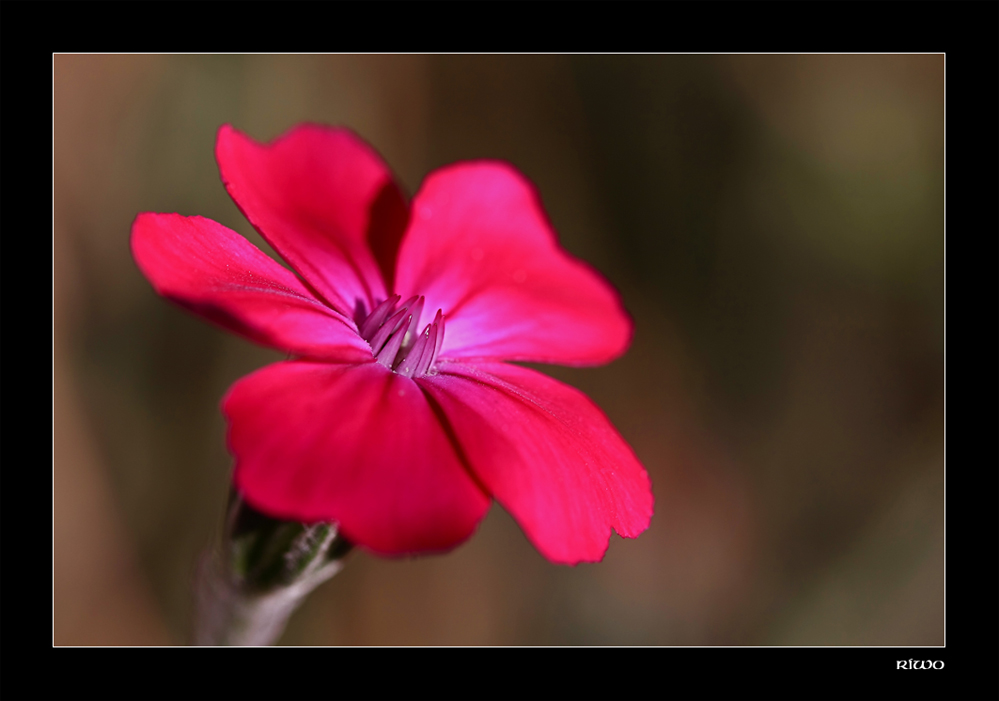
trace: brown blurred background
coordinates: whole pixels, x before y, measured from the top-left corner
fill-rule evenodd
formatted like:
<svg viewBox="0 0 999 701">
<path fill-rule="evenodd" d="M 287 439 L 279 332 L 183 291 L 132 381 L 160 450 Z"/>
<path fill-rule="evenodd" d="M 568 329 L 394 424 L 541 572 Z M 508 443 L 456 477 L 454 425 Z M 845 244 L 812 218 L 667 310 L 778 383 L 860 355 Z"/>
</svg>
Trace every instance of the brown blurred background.
<svg viewBox="0 0 999 701">
<path fill-rule="evenodd" d="M 620 288 L 637 325 L 633 347 L 622 360 L 595 370 L 544 369 L 590 394 L 630 442 L 652 477 L 657 509 L 649 530 L 635 541 L 614 537 L 603 563 L 572 568 L 549 564 L 532 548 L 510 517 L 495 504 L 475 537 L 448 555 L 388 561 L 355 551 L 343 572 L 317 590 L 292 620 L 280 644 L 386 644 L 935 645 L 943 643 L 943 57 L 939 55 L 613 56 L 252 56 L 59 55 L 55 56 L 55 644 L 182 644 L 188 638 L 192 605 L 189 589 L 195 561 L 220 526 L 230 466 L 218 400 L 235 379 L 282 356 L 223 332 L 158 298 L 130 259 L 130 222 L 140 210 L 205 215 L 235 229 L 269 252 L 226 195 L 213 156 L 215 131 L 225 122 L 267 141 L 303 120 L 350 126 L 380 150 L 411 194 L 435 167 L 466 158 L 508 159 L 535 182 L 566 248 L 597 266 Z"/>
</svg>

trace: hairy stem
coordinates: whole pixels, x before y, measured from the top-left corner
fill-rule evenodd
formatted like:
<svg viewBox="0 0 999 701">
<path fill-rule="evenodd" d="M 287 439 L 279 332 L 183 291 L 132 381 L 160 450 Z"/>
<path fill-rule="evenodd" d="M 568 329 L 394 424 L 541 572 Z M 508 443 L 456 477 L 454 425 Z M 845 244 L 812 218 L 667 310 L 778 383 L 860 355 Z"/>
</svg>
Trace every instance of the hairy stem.
<svg viewBox="0 0 999 701">
<path fill-rule="evenodd" d="M 237 495 L 232 496 L 220 548 L 210 548 L 201 556 L 195 580 L 195 619 L 193 643 L 199 645 L 265 646 L 273 644 L 283 632 L 291 615 L 312 590 L 342 569 L 344 557 L 351 548 L 350 543 L 339 537 L 335 524 L 324 523 L 309 525 L 272 519 L 252 509 Z"/>
</svg>

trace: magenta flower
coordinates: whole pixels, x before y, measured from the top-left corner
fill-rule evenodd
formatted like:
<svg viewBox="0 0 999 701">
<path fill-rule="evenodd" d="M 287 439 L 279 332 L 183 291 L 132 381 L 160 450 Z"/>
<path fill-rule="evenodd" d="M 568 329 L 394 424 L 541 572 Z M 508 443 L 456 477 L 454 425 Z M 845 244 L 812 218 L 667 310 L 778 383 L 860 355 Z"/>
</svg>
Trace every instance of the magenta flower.
<svg viewBox="0 0 999 701">
<path fill-rule="evenodd" d="M 221 177 L 230 195 L 257 230 L 299 275 L 294 275 L 230 229 L 202 217 L 143 212 L 132 225 L 131 244 L 135 260 L 158 293 L 232 331 L 297 358 L 266 367 L 236 382 L 223 400 L 236 487 L 253 507 L 276 518 L 306 522 L 335 521 L 346 538 L 384 556 L 446 550 L 469 538 L 494 498 L 511 513 L 543 556 L 556 563 L 598 562 L 607 548 L 611 530 L 635 538 L 648 527 L 654 506 L 649 478 L 631 450 L 597 406 L 579 391 L 508 360 L 589 366 L 610 361 L 626 351 L 633 328 L 615 290 L 595 272 L 560 248 L 533 186 L 508 163 L 483 161 L 459 163 L 430 173 L 408 207 L 387 166 L 372 149 L 347 130 L 303 124 L 270 144 L 260 144 L 227 125 L 220 129 L 215 150 Z"/>
</svg>

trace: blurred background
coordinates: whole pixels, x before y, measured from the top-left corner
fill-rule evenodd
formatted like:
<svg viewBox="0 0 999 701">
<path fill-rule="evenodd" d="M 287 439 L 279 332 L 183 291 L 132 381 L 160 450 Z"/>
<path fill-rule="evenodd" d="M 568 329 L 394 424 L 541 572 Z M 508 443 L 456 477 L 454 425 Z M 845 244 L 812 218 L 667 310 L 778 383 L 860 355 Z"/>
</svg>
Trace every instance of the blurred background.
<svg viewBox="0 0 999 701">
<path fill-rule="evenodd" d="M 635 541 L 614 537 L 602 564 L 553 566 L 535 551 L 509 516 L 495 504 L 475 536 L 447 555 L 386 561 L 355 550 L 343 571 L 318 589 L 293 617 L 280 645 L 338 645 L 938 645 L 943 643 L 943 64 L 942 55 L 315 56 L 59 55 L 54 57 L 55 484 L 54 640 L 56 644 L 185 644 L 191 631 L 191 581 L 197 556 L 220 529 L 230 469 L 218 401 L 234 380 L 282 356 L 223 332 L 157 297 L 130 258 L 130 223 L 140 210 L 204 215 L 238 231 L 272 254 L 240 214 L 219 181 L 213 151 L 216 129 L 225 122 L 266 141 L 304 120 L 350 126 L 380 151 L 411 195 L 429 171 L 455 160 L 482 158 L 508 159 L 536 183 L 565 248 L 596 266 L 617 285 L 637 323 L 633 346 L 621 360 L 597 369 L 543 368 L 593 397 L 633 447 L 651 475 L 657 508 L 650 529 Z"/>
</svg>

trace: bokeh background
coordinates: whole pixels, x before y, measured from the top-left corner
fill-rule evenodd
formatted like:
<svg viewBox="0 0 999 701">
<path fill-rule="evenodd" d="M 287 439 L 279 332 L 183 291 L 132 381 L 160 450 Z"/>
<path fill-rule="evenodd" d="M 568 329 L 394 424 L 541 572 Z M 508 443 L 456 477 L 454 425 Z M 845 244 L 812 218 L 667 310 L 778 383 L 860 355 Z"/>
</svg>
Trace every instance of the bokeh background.
<svg viewBox="0 0 999 701">
<path fill-rule="evenodd" d="M 614 536 L 603 563 L 570 568 L 545 562 L 503 510 L 495 504 L 473 539 L 447 555 L 386 561 L 355 550 L 343 572 L 319 588 L 293 618 L 280 644 L 377 644 L 934 645 L 943 644 L 943 55 L 446 55 L 58 55 L 54 57 L 54 446 L 54 639 L 56 644 L 183 644 L 189 639 L 193 564 L 220 528 L 230 468 L 218 400 L 235 379 L 282 356 L 218 330 L 157 297 L 130 259 L 130 222 L 139 211 L 177 212 L 214 218 L 271 252 L 224 193 L 213 156 L 215 131 L 225 122 L 266 141 L 303 120 L 350 126 L 382 153 L 410 194 L 435 167 L 466 158 L 508 159 L 536 183 L 565 248 L 600 268 L 619 288 L 637 324 L 633 346 L 621 360 L 594 370 L 544 369 L 592 396 L 630 443 L 651 474 L 657 507 L 650 529 L 635 541 Z"/>
</svg>

